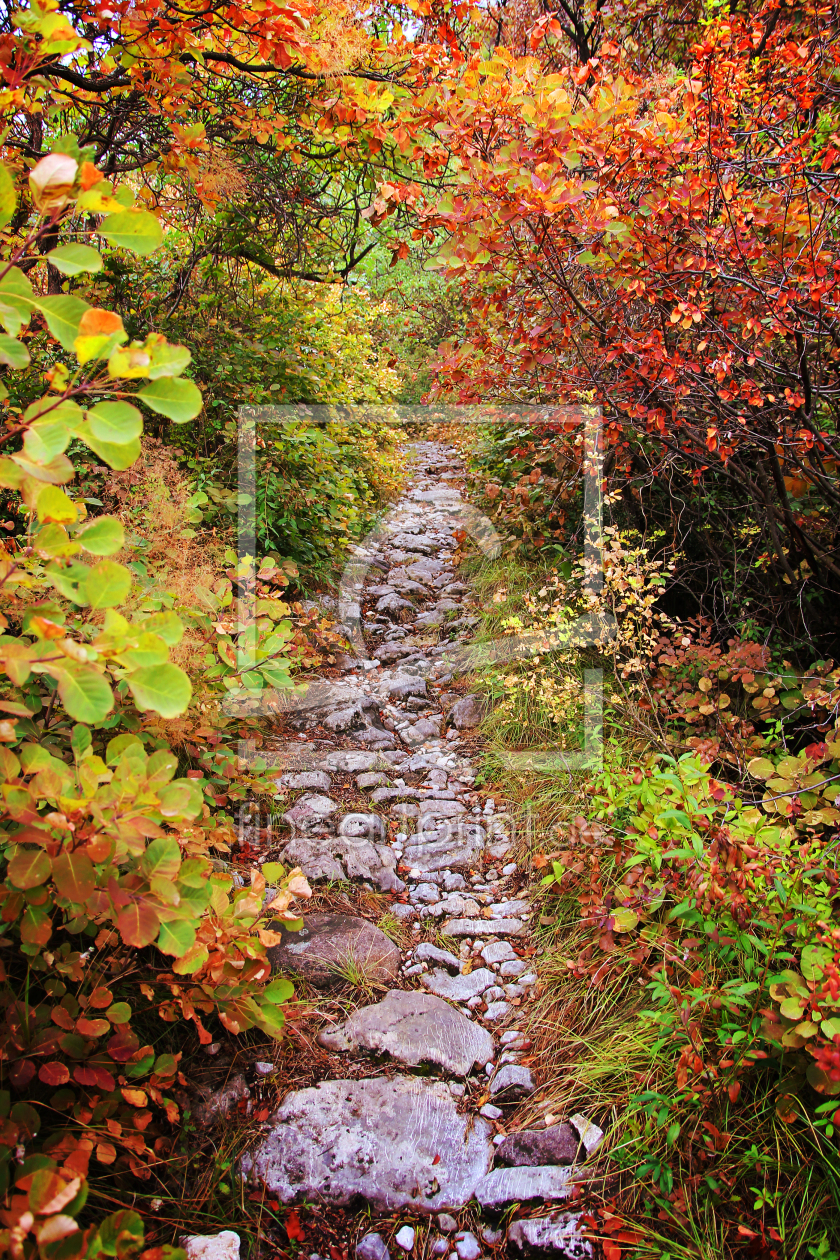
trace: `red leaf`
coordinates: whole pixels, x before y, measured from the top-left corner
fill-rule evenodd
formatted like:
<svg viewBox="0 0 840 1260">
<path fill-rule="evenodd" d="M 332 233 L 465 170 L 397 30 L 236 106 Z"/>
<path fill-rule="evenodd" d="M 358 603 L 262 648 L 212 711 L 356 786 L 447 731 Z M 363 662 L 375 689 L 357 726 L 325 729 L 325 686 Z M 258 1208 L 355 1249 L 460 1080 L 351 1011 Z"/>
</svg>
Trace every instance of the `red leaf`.
<svg viewBox="0 0 840 1260">
<path fill-rule="evenodd" d="M 25 1088 L 35 1075 L 36 1071 L 34 1063 L 31 1060 L 25 1059 L 23 1060 L 18 1060 L 12 1064 L 9 1070 L 9 1074 L 11 1082 L 15 1089 L 20 1091 Z"/>
<path fill-rule="evenodd" d="M 63 852 L 53 860 L 53 880 L 60 894 L 74 904 L 84 903 L 92 893 L 96 882 L 94 869 L 89 857 L 80 852 Z"/>
<path fill-rule="evenodd" d="M 81 1036 L 94 1038 L 101 1036 L 110 1031 L 110 1025 L 108 1021 L 103 1019 L 92 1019 L 82 1016 L 76 1021 L 76 1030 Z"/>
<path fill-rule="evenodd" d="M 53 1087 L 57 1087 L 67 1083 L 70 1079 L 70 1073 L 68 1067 L 62 1063 L 57 1061 L 54 1061 L 43 1064 L 38 1071 L 38 1077 L 43 1083 Z"/>
<path fill-rule="evenodd" d="M 139 948 L 151 944 L 157 935 L 160 926 L 158 916 L 151 906 L 141 903 L 134 903 L 125 907 L 117 917 L 116 924 L 124 943 Z"/>
<path fill-rule="evenodd" d="M 286 1218 L 285 1225 L 287 1235 L 290 1241 L 301 1241 L 305 1236 L 305 1232 L 301 1225 L 299 1217 L 296 1211 L 291 1211 Z"/>
</svg>

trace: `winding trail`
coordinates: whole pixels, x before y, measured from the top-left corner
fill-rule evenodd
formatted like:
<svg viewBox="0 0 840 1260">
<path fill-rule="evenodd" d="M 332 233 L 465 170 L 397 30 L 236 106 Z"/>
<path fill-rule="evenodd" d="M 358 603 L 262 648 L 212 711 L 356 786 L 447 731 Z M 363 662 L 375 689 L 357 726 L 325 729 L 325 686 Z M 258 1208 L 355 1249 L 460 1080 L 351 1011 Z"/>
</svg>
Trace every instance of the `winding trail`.
<svg viewBox="0 0 840 1260">
<path fill-rule="evenodd" d="M 361 1236 L 346 1239 L 349 1256 L 362 1260 L 432 1256 L 463 1260 L 494 1256 L 592 1256 L 577 1213 L 552 1206 L 569 1198 L 579 1165 L 602 1135 L 581 1116 L 541 1130 L 510 1132 L 505 1119 L 536 1087 L 526 1056 L 529 1005 L 536 985 L 527 876 L 516 863 L 509 820 L 476 785 L 482 701 L 458 690 L 466 643 L 477 620 L 469 589 L 455 572 L 453 529 L 481 530 L 481 521 L 460 495 L 464 469 L 452 447 L 419 441 L 413 477 L 383 526 L 357 552 L 344 587 L 344 610 L 363 657 L 345 660 L 343 678 L 314 685 L 286 714 L 281 783 L 291 837 L 285 840 L 279 860 L 302 867 L 310 881 L 349 880 L 388 895 L 391 935 L 412 939 L 405 950 L 365 916 L 311 913 L 303 930 L 272 950 L 274 966 L 324 990 L 351 979 L 381 996 L 318 1034 L 330 1070 L 315 1086 L 290 1091 L 243 1162 L 243 1171 L 283 1203 L 370 1204 L 371 1219 Z M 479 540 L 486 550 L 495 545 L 489 531 Z"/>
</svg>

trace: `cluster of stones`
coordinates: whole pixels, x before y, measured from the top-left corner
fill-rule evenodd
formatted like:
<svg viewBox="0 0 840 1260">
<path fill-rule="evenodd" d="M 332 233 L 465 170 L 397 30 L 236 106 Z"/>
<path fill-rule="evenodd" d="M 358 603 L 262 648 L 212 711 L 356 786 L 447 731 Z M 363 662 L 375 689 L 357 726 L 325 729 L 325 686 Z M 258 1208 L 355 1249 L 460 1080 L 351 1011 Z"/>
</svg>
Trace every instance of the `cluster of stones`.
<svg viewBox="0 0 840 1260">
<path fill-rule="evenodd" d="M 543 1129 L 508 1133 L 505 1112 L 534 1090 L 523 1019 L 536 982 L 529 939 L 531 906 L 512 853 L 506 819 L 476 791 L 476 768 L 463 751 L 465 733 L 482 720 L 482 703 L 446 690 L 458 673 L 458 647 L 475 621 L 452 563 L 452 536 L 462 501 L 446 482 L 458 475 L 454 452 L 426 442 L 417 448 L 424 469 L 364 557 L 349 614 L 366 636 L 368 657 L 346 660 L 342 682 L 317 684 L 287 716 L 300 741 L 286 746 L 288 768 L 279 783 L 282 793 L 300 792 L 283 817 L 292 832 L 279 858 L 303 869 L 310 880 L 355 880 L 393 896 L 389 911 L 409 925 L 416 943 L 403 952 L 374 923 L 350 915 L 309 914 L 304 927 L 271 951 L 274 967 L 323 987 L 343 982 L 351 965 L 386 994 L 318 1035 L 340 1073 L 307 1089 L 290 1091 L 242 1165 L 243 1176 L 261 1182 L 284 1204 L 305 1201 L 346 1206 L 363 1198 L 376 1213 L 409 1217 L 387 1240 L 375 1229 L 357 1243 L 357 1260 L 387 1260 L 391 1252 L 414 1253 L 422 1231 L 423 1254 L 454 1260 L 478 1260 L 504 1246 L 510 1255 L 590 1256 L 577 1214 L 562 1210 L 499 1227 L 498 1220 L 513 1204 L 551 1205 L 569 1198 L 581 1164 L 603 1135 L 581 1115 Z M 375 1075 L 355 1080 L 340 1074 L 343 1054 L 376 1055 Z M 479 1234 L 459 1229 L 454 1213 L 477 1203 L 486 1222 Z M 334 798 L 350 787 L 367 798 L 363 807 L 346 813 Z M 429 927 L 453 942 L 450 950 L 422 938 Z"/>
</svg>

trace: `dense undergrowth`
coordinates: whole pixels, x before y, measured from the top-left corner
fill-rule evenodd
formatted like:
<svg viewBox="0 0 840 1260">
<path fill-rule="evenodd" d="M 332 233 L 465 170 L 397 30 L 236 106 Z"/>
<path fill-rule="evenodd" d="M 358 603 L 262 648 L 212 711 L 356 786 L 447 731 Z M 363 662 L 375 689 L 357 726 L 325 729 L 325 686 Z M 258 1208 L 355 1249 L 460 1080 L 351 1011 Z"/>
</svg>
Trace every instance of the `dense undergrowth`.
<svg viewBox="0 0 840 1260">
<path fill-rule="evenodd" d="M 840 674 L 832 663 L 787 655 L 743 626 L 723 641 L 709 620 L 669 616 L 669 594 L 679 577 L 680 558 L 625 525 L 606 525 L 603 540 L 604 587 L 596 595 L 576 554 L 574 515 L 553 548 L 528 544 L 529 533 L 549 534 L 546 499 L 523 492 L 522 432 L 496 432 L 472 450 L 477 485 L 486 487 L 483 501 L 516 549 L 513 560 L 470 562 L 486 613 L 480 639 L 514 637 L 528 649 L 484 674 L 494 704 L 484 728 L 490 742 L 485 773 L 499 782 L 517 813 L 522 848 L 540 888 L 543 993 L 534 1022 L 543 1087 L 523 1115 L 535 1123 L 583 1109 L 609 1132 L 603 1162 L 608 1190 L 588 1203 L 606 1255 L 835 1257 L 840 1249 L 840 1050 L 840 935 L 836 928 Z M 604 721 L 601 748 L 586 739 L 586 679 L 595 669 L 603 679 Z M 582 647 L 573 632 L 577 617 L 595 610 L 616 616 L 616 636 Z M 495 476 L 486 479 L 489 450 Z"/>
<path fill-rule="evenodd" d="M 392 435 L 375 417 L 308 423 L 304 415 L 259 437 L 257 556 L 238 553 L 234 399 L 260 402 L 277 343 L 295 353 L 290 324 L 299 323 L 312 361 L 285 379 L 331 398 L 339 369 L 350 402 L 380 395 L 379 356 L 357 323 L 368 313 L 363 299 L 320 299 L 314 314 L 272 289 L 244 294 L 247 275 L 210 303 L 233 351 L 231 373 L 203 396 L 193 381 L 226 360 L 192 311 L 186 345 L 102 305 L 110 292 L 99 252 L 85 244 L 51 249 L 49 265 L 38 247 L 55 242 L 57 215 L 101 211 L 98 237 L 146 258 L 160 245 L 161 227 L 125 187 L 112 187 L 71 137 L 33 168 L 28 188 L 0 167 L 0 192 L 6 224 L 20 209 L 23 225 L 0 278 L 1 354 L 7 367 L 8 451 L 0 462 L 7 530 L 0 569 L 2 691 L 0 733 L 3 798 L 2 978 L 0 1194 L 6 1196 L 0 1245 L 15 1256 L 63 1257 L 168 1253 L 179 1231 L 228 1218 L 222 1190 L 230 1163 L 197 1156 L 193 1058 L 215 1040 L 270 1043 L 280 1037 L 293 985 L 272 973 L 265 949 L 279 940 L 278 919 L 293 925 L 310 890 L 300 871 L 253 863 L 239 850 L 238 822 L 260 795 L 277 790 L 262 748 L 271 723 L 270 695 L 344 645 L 317 607 L 300 603 L 313 581 L 334 576 L 348 543 L 369 523 L 400 482 Z M 71 295 L 38 293 L 32 264 L 84 275 Z M 173 442 L 168 423 L 189 424 L 203 410 L 212 417 Z M 334 360 L 342 344 L 358 352 L 358 375 Z M 260 298 L 253 344 L 238 323 Z M 170 443 L 144 431 L 143 406 Z"/>
</svg>

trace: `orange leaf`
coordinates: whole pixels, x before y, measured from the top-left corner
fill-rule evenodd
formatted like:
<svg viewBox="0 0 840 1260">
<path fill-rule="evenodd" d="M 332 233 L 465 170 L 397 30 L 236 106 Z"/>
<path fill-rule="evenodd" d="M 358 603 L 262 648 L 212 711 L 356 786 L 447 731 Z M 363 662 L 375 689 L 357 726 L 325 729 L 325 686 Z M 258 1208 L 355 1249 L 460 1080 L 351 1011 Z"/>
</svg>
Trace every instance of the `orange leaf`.
<svg viewBox="0 0 840 1260">
<path fill-rule="evenodd" d="M 104 309 L 96 308 L 90 308 L 83 314 L 79 326 L 79 336 L 86 336 L 109 335 L 116 332 L 124 331 L 123 321 L 118 314 Z"/>
<path fill-rule="evenodd" d="M 160 925 L 158 917 L 154 910 L 148 905 L 141 903 L 135 903 L 124 908 L 117 917 L 116 925 L 125 944 L 141 948 L 150 944 L 155 939 Z"/>
<path fill-rule="evenodd" d="M 117 1153 L 116 1149 L 111 1143 L 105 1142 L 101 1142 L 97 1144 L 95 1153 L 98 1161 L 104 1164 L 112 1164 L 116 1159 Z"/>
<path fill-rule="evenodd" d="M 97 169 L 93 163 L 87 161 L 82 164 L 80 175 L 80 185 L 82 190 L 86 191 L 104 178 L 101 172 Z"/>
</svg>

